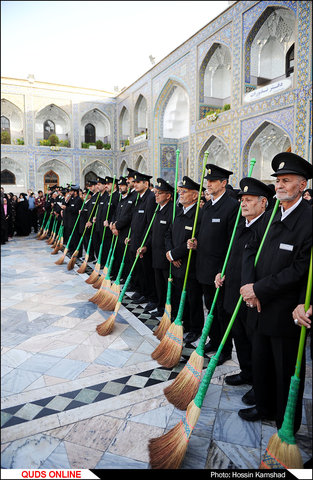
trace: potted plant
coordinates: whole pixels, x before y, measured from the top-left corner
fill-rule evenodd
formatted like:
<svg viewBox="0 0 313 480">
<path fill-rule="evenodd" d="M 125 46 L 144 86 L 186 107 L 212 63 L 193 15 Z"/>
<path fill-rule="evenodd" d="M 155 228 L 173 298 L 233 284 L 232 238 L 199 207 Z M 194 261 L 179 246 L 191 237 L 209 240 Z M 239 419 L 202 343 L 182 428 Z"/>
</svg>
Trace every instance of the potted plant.
<svg viewBox="0 0 313 480">
<path fill-rule="evenodd" d="M 96 148 L 98 149 L 102 149 L 104 148 L 104 144 L 101 140 L 97 140 L 96 143 Z"/>
<path fill-rule="evenodd" d="M 51 134 L 48 139 L 50 141 L 50 145 L 53 146 L 55 146 L 59 144 L 59 139 L 57 135 L 55 134 Z"/>
<path fill-rule="evenodd" d="M 6 131 L 1 131 L 1 144 L 11 144 L 11 142 L 10 133 Z"/>
</svg>

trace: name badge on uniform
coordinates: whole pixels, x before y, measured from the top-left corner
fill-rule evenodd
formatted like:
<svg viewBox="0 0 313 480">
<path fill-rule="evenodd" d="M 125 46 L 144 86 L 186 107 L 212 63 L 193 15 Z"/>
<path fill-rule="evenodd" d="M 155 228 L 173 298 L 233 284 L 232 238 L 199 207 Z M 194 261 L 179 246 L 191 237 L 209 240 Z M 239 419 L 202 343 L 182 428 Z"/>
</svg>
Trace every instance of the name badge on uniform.
<svg viewBox="0 0 313 480">
<path fill-rule="evenodd" d="M 280 249 L 289 251 L 293 251 L 294 246 L 292 245 L 281 243 L 279 247 Z"/>
<path fill-rule="evenodd" d="M 212 223 L 220 223 L 220 218 L 212 218 Z"/>
<path fill-rule="evenodd" d="M 190 226 L 185 226 L 185 229 L 188 230 L 192 230 L 192 227 Z"/>
<path fill-rule="evenodd" d="M 134 203 L 132 201 L 128 201 L 129 205 L 130 204 Z"/>
<path fill-rule="evenodd" d="M 95 202 L 95 201 L 91 203 L 93 204 L 97 203 Z"/>
<path fill-rule="evenodd" d="M 74 207 L 74 204 L 69 205 L 73 207 Z"/>
<path fill-rule="evenodd" d="M 100 205 L 103 205 L 104 202 L 100 202 Z"/>
<path fill-rule="evenodd" d="M 144 210 L 138 210 L 138 213 L 144 213 Z"/>
<path fill-rule="evenodd" d="M 165 224 L 168 223 L 164 220 L 160 220 L 161 225 L 162 224 Z"/>
</svg>

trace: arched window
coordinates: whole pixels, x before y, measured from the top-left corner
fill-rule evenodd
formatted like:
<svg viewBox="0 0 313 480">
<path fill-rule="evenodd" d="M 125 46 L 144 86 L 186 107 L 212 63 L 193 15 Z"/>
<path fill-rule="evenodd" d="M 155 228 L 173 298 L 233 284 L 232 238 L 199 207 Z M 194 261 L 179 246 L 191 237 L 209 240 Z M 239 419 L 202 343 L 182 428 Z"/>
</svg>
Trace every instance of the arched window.
<svg viewBox="0 0 313 480">
<path fill-rule="evenodd" d="M 9 119 L 5 116 L 3 116 L 5 115 L 1 116 L 1 131 L 8 131 L 6 132 L 10 133 L 10 123 Z"/>
<path fill-rule="evenodd" d="M 6 169 L 2 171 L 1 172 L 1 184 L 3 185 L 16 184 L 16 179 L 14 174 L 10 171 Z"/>
<path fill-rule="evenodd" d="M 96 139 L 96 131 L 94 125 L 93 125 L 90 123 L 88 123 L 85 127 L 85 143 L 95 143 Z"/>
<path fill-rule="evenodd" d="M 294 71 L 294 53 L 295 45 L 293 44 L 289 49 L 287 52 L 286 57 L 286 77 L 289 77 Z"/>
<path fill-rule="evenodd" d="M 44 123 L 44 139 L 47 140 L 51 134 L 55 134 L 55 124 L 54 122 L 50 120 L 46 120 Z"/>
<path fill-rule="evenodd" d="M 59 185 L 59 177 L 53 170 L 49 170 L 44 176 L 44 192 L 45 194 L 49 186 L 58 185 Z"/>
<path fill-rule="evenodd" d="M 96 181 L 98 177 L 93 171 L 89 171 L 85 176 L 85 187 L 86 189 L 86 185 L 91 181 Z"/>
</svg>

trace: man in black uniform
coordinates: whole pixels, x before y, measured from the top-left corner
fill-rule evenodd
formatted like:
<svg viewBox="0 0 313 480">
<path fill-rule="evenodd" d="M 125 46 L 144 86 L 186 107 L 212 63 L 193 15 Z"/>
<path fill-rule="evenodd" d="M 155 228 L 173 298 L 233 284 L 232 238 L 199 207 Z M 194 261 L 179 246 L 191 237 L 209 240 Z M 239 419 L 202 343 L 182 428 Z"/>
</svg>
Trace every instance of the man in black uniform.
<svg viewBox="0 0 313 480">
<path fill-rule="evenodd" d="M 120 195 L 117 186 L 117 180 L 115 180 L 111 177 L 107 176 L 105 178 L 105 187 L 107 195 L 105 196 L 104 201 L 101 217 L 103 222 L 103 226 L 106 227 L 106 231 L 104 239 L 102 254 L 102 263 L 105 264 L 108 256 L 113 236 L 110 228 L 110 224 L 115 213 L 118 203 Z M 111 191 L 113 186 L 113 192 Z"/>
<path fill-rule="evenodd" d="M 280 201 L 281 205 L 274 218 L 266 238 L 256 267 L 254 267 L 255 256 L 268 222 L 269 211 L 255 234 L 255 239 L 246 246 L 243 257 L 241 282 L 243 286 L 240 291 L 248 307 L 256 308 L 256 325 L 253 337 L 252 354 L 253 384 L 256 402 L 256 407 L 239 410 L 238 415 L 246 421 L 254 421 L 266 418 L 274 418 L 279 429 L 284 417 L 291 377 L 294 373 L 299 342 L 300 330 L 293 321 L 292 312 L 298 304 L 301 293 L 306 286 L 312 241 L 312 209 L 302 197 L 308 181 L 313 175 L 313 169 L 311 164 L 294 153 L 284 152 L 275 156 L 272 161 L 273 176 L 277 177 L 275 186 L 276 196 Z M 303 356 L 294 425 L 295 433 L 301 425 L 302 403 L 305 368 L 305 356 Z"/>
<path fill-rule="evenodd" d="M 112 276 L 115 277 L 118 273 L 124 252 L 125 246 L 125 240 L 128 235 L 132 214 L 132 209 L 135 202 L 133 203 L 134 194 L 130 193 L 127 183 L 126 177 L 121 176 L 118 181 L 118 185 L 120 196 L 110 227 L 113 234 L 118 236 L 118 240 L 116 246 L 114 262 L 112 270 Z M 126 266 L 125 257 L 124 262 L 124 266 L 123 275 L 125 279 L 129 271 Z"/>
<path fill-rule="evenodd" d="M 258 225 L 262 220 L 269 200 L 272 196 L 272 190 L 266 185 L 260 181 L 250 176 L 239 181 L 241 190 L 237 193 L 241 199 L 242 216 L 238 224 L 231 251 L 227 264 L 225 275 L 222 280 L 220 272 L 217 275 L 215 281 L 216 288 L 224 286 L 224 300 L 223 305 L 229 320 L 235 308 L 240 295 L 242 255 L 246 244 L 253 238 L 254 232 Z M 241 307 L 236 317 L 232 330 L 235 345 L 240 368 L 240 373 L 225 377 L 225 383 L 228 385 L 252 384 L 251 347 L 251 341 L 253 326 L 250 318 L 247 318 L 248 309 L 244 302 Z M 254 396 L 253 389 L 252 389 L 243 396 L 243 402 L 254 405 Z"/>
<path fill-rule="evenodd" d="M 67 244 L 71 232 L 69 229 L 69 217 L 67 213 L 66 208 L 69 203 L 71 199 L 72 194 L 67 188 L 62 202 L 61 208 L 62 210 L 61 214 L 63 221 L 63 225 L 64 229 L 63 231 L 64 243 Z"/>
<path fill-rule="evenodd" d="M 173 288 L 172 291 L 172 314 L 174 319 L 177 314 L 180 302 L 189 252 L 187 245 L 187 241 L 191 238 L 194 222 L 200 185 L 188 177 L 184 176 L 180 190 L 180 194 L 179 202 L 181 206 L 177 207 L 177 213 L 174 221 L 167 233 L 165 238 L 166 254 L 167 259 L 172 263 Z M 192 252 L 186 288 L 186 299 L 184 308 L 183 323 L 184 330 L 187 334 L 184 341 L 191 343 L 198 339 L 201 334 L 204 322 L 204 317 L 202 295 L 201 287 L 196 278 L 196 263 L 197 251 Z M 196 231 L 197 236 L 201 222 L 201 214 L 203 209 L 200 209 L 198 219 Z"/>
<path fill-rule="evenodd" d="M 80 240 L 78 224 L 77 223 L 74 230 L 73 229 L 82 206 L 82 200 L 79 195 L 79 185 L 71 185 L 70 190 L 71 196 L 67 204 L 66 209 L 66 217 L 68 224 L 68 229 L 70 236 L 73 230 L 73 233 L 71 241 L 69 245 L 69 253 L 71 256 L 74 252 Z"/>
<path fill-rule="evenodd" d="M 98 202 L 99 207 L 98 209 L 97 216 L 93 216 L 93 222 L 95 222 L 95 226 L 94 229 L 92 243 L 93 241 L 94 252 L 97 257 L 97 261 L 101 263 L 102 267 L 103 258 L 104 258 L 102 253 L 102 259 L 98 258 L 100 246 L 102 241 L 103 229 L 103 224 L 105 217 L 103 214 L 104 208 L 105 200 L 107 196 L 106 187 L 106 183 L 105 178 L 99 177 L 97 179 L 97 189 L 100 194 Z"/>
<path fill-rule="evenodd" d="M 83 229 L 87 227 L 84 238 L 83 243 L 85 250 L 87 251 L 88 246 L 91 233 L 92 222 L 92 218 L 90 218 L 91 212 L 95 217 L 99 197 L 98 192 L 97 181 L 91 181 L 88 182 L 87 188 L 90 190 L 91 194 L 90 199 L 85 202 L 84 208 L 86 221 Z M 95 259 L 94 249 L 94 245 L 92 241 L 91 242 L 88 261 L 92 263 Z"/>
<path fill-rule="evenodd" d="M 131 232 L 129 248 L 131 264 L 133 264 L 136 257 L 137 251 L 143 241 L 146 230 L 151 220 L 156 207 L 155 195 L 149 188 L 151 176 L 137 172 L 134 172 L 134 182 L 135 190 L 139 196 L 137 203 L 133 210 L 131 225 Z M 153 269 L 152 268 L 152 257 L 150 252 L 138 259 L 134 270 L 133 281 L 135 288 L 135 292 L 132 297 L 133 303 L 150 303 L 155 304 L 156 300 Z"/>
<path fill-rule="evenodd" d="M 166 181 L 162 178 L 158 178 L 154 188 L 156 203 L 160 205 L 145 245 L 141 250 L 140 255 L 146 255 L 149 250 L 152 254 L 152 266 L 154 271 L 157 302 L 155 305 L 147 306 L 145 310 L 155 314 L 155 316 L 162 316 L 164 312 L 164 308 L 166 300 L 167 286 L 169 271 L 169 263 L 166 257 L 165 240 L 165 235 L 172 223 L 173 218 L 173 204 L 172 197 L 175 189 Z"/>
<path fill-rule="evenodd" d="M 207 174 L 204 178 L 208 181 L 206 189 L 211 196 L 211 200 L 206 203 L 202 209 L 202 216 L 201 225 L 198 236 L 194 242 L 187 245 L 191 248 L 197 248 L 197 255 L 196 274 L 198 282 L 201 284 L 206 308 L 210 311 L 215 292 L 215 277 L 224 261 L 233 229 L 239 206 L 239 203 L 233 197 L 226 188 L 229 177 L 232 172 L 212 164 L 206 164 L 208 170 Z M 213 320 L 209 334 L 210 340 L 205 347 L 205 352 L 216 351 L 222 339 L 227 327 L 227 321 L 228 317 L 223 308 L 222 290 L 220 291 L 215 308 Z M 219 359 L 218 365 L 222 364 L 226 361 L 231 359 L 232 345 L 232 337 L 229 335 Z"/>
<path fill-rule="evenodd" d="M 84 189 L 83 192 L 82 196 L 82 200 L 84 203 L 84 205 L 80 211 L 80 215 L 78 223 L 79 241 L 84 232 L 87 221 L 89 216 L 88 213 L 88 204 L 90 204 L 90 200 L 91 194 L 87 191 L 90 189 Z M 84 237 L 84 238 L 79 250 L 78 257 L 81 257 L 86 236 L 86 231 Z"/>
</svg>

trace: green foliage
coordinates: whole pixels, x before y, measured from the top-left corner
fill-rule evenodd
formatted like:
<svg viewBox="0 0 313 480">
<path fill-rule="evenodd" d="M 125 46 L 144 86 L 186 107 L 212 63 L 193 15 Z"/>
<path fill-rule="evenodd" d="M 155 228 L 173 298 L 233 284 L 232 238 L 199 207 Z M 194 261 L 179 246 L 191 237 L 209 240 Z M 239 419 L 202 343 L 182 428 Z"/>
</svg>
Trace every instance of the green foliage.
<svg viewBox="0 0 313 480">
<path fill-rule="evenodd" d="M 70 144 L 69 140 L 62 140 L 59 142 L 59 146 L 62 147 L 67 147 L 67 149 L 70 145 Z"/>
<path fill-rule="evenodd" d="M 59 144 L 59 139 L 56 134 L 51 134 L 48 139 L 50 141 L 50 145 L 53 146 L 55 146 Z"/>
<path fill-rule="evenodd" d="M 223 107 L 223 111 L 229 110 L 231 108 L 230 104 L 225 104 Z"/>
<path fill-rule="evenodd" d="M 111 144 L 109 143 L 104 143 L 103 148 L 106 150 L 110 150 L 111 148 Z"/>
<path fill-rule="evenodd" d="M 19 145 L 24 145 L 24 139 L 18 139 L 20 138 L 16 139 L 16 143 Z"/>
<path fill-rule="evenodd" d="M 49 139 L 44 139 L 39 141 L 40 146 L 51 146 L 51 143 Z"/>
<path fill-rule="evenodd" d="M 94 143 L 96 143 L 96 148 L 99 149 L 103 149 L 104 147 L 104 143 L 100 140 L 98 140 Z"/>
<path fill-rule="evenodd" d="M 11 144 L 11 142 L 10 133 L 6 131 L 1 131 L 1 144 Z"/>
<path fill-rule="evenodd" d="M 88 149 L 89 148 L 89 144 L 85 142 L 82 142 L 81 147 L 85 149 Z"/>
</svg>

